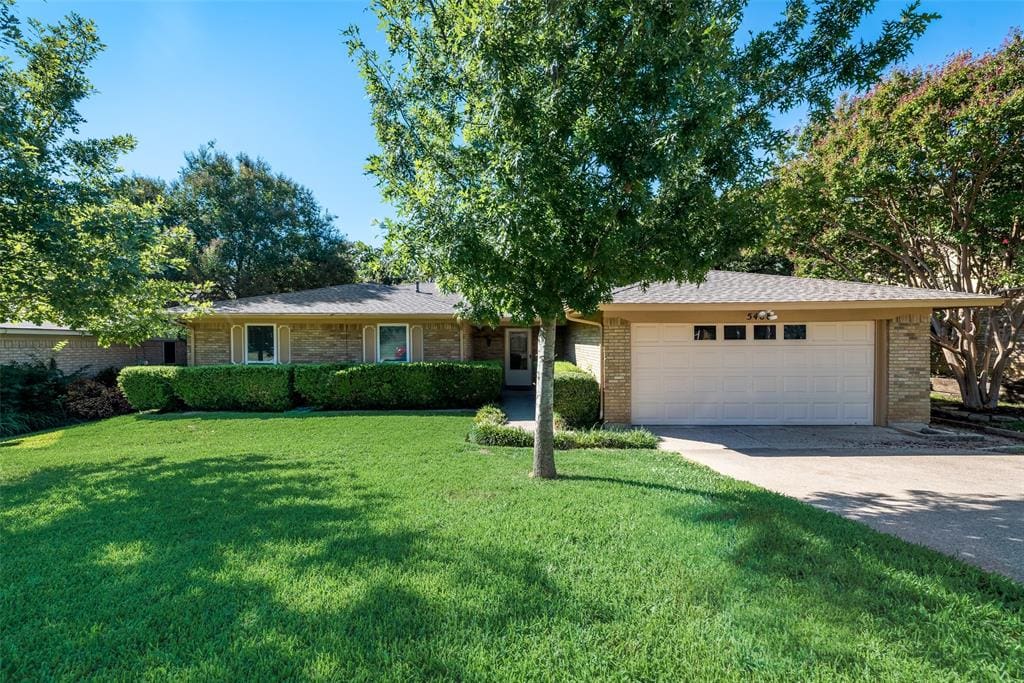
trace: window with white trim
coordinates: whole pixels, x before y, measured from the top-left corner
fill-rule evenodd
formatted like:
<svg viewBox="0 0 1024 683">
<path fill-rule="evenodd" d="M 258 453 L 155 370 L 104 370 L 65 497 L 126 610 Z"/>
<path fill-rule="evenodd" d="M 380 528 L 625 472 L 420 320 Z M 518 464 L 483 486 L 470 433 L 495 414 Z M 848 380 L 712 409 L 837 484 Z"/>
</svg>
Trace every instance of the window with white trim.
<svg viewBox="0 0 1024 683">
<path fill-rule="evenodd" d="M 276 354 L 275 331 L 274 325 L 247 324 L 245 328 L 246 338 L 246 350 L 245 363 L 250 364 L 272 364 L 276 362 Z"/>
<path fill-rule="evenodd" d="M 379 362 L 409 362 L 409 335 L 408 324 L 386 324 L 377 326 L 377 357 Z"/>
</svg>

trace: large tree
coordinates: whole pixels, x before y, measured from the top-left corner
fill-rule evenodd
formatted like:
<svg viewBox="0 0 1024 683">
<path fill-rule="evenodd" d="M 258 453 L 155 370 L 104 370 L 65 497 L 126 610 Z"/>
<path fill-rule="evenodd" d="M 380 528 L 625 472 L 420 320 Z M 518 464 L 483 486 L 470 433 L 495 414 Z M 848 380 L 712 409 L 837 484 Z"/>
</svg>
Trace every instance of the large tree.
<svg viewBox="0 0 1024 683">
<path fill-rule="evenodd" d="M 389 237 L 429 266 L 443 288 L 462 292 L 470 317 L 494 323 L 503 314 L 521 322 L 540 321 L 537 414 L 533 475 L 554 478 L 552 398 L 555 328 L 567 309 L 591 314 L 619 284 L 666 279 L 696 281 L 745 242 L 760 217 L 747 191 L 763 182 L 771 158 L 765 153 L 783 137 L 772 123 L 773 113 L 807 103 L 826 108 L 837 88 L 867 86 L 892 61 L 904 55 L 930 19 L 913 4 L 874 41 L 852 40 L 855 29 L 876 3 L 872 0 L 824 0 L 813 5 L 792 0 L 776 24 L 753 35 L 739 35 L 744 0 L 516 0 L 380 0 L 373 5 L 388 42 L 385 54 L 369 48 L 352 27 L 347 41 L 366 81 L 381 151 L 368 164 L 400 216 Z"/>
<path fill-rule="evenodd" d="M 167 302 L 186 302 L 195 293 L 193 287 L 162 276 L 182 264 L 172 256 L 187 238 L 187 232 L 161 227 L 154 202 L 129 202 L 118 190 L 121 175 L 117 159 L 136 145 L 128 134 L 102 139 L 81 138 L 77 135 L 83 120 L 77 106 L 94 91 L 85 72 L 102 47 L 93 22 L 72 13 L 53 26 L 30 19 L 23 23 L 8 0 L 0 0 L 0 189 L 0 320 L 41 322 L 46 321 L 95 332 L 102 342 L 138 342 L 168 327 Z"/>
<path fill-rule="evenodd" d="M 285 176 L 274 172 L 264 160 L 241 154 L 234 157 L 215 149 L 211 143 L 186 156 L 186 162 L 178 178 L 167 187 L 163 218 L 166 224 L 185 226 L 195 237 L 195 246 L 188 255 L 188 277 L 195 281 L 210 281 L 216 298 L 231 298 L 312 288 L 353 282 L 355 275 L 351 246 L 334 224 L 334 218 L 321 207 L 310 190 Z M 145 194 L 154 181 L 144 181 L 136 190 Z"/>
<path fill-rule="evenodd" d="M 1024 40 L 1017 32 L 997 52 L 976 56 L 963 52 L 935 69 L 898 70 L 863 97 L 841 101 L 831 117 L 806 129 L 794 158 L 782 168 L 778 184 L 782 220 L 777 242 L 792 251 L 801 273 L 974 293 L 997 294 L 1007 298 L 1002 307 L 944 309 L 932 318 L 932 337 L 959 383 L 964 403 L 971 408 L 996 407 L 1004 373 L 1024 326 Z"/>
</svg>

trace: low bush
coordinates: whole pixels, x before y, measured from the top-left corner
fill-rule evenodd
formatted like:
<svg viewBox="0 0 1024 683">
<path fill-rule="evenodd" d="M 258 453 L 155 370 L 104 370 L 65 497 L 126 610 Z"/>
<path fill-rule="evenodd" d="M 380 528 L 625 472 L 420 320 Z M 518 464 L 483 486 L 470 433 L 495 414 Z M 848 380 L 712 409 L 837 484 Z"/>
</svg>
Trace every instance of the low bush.
<svg viewBox="0 0 1024 683">
<path fill-rule="evenodd" d="M 502 364 L 495 362 L 418 362 L 387 364 L 363 364 L 346 367 L 328 366 L 301 366 L 296 368 L 295 389 L 303 401 L 309 404 L 334 409 L 401 409 L 477 407 L 500 399 L 503 376 Z"/>
<path fill-rule="evenodd" d="M 319 364 L 297 365 L 293 366 L 293 379 L 294 391 L 301 401 L 307 405 L 321 407 L 329 407 L 334 403 L 334 399 L 337 393 L 337 372 L 352 367 L 352 364 L 338 364 Z"/>
<path fill-rule="evenodd" d="M 282 411 L 292 407 L 292 369 L 286 365 L 229 365 L 225 366 L 204 366 L 180 368 L 171 381 L 175 395 L 189 408 L 195 410 L 225 410 Z"/>
<path fill-rule="evenodd" d="M 480 408 L 475 415 L 474 420 L 475 425 L 489 424 L 498 425 L 502 425 L 507 424 L 507 416 L 503 410 L 498 406 L 489 404 Z"/>
<path fill-rule="evenodd" d="M 173 382 L 176 376 L 181 372 L 188 369 L 175 366 L 130 366 L 122 369 L 118 375 L 117 384 L 129 404 L 136 410 L 169 410 L 175 407 L 177 403 Z"/>
<path fill-rule="evenodd" d="M 80 379 L 71 383 L 68 388 L 65 406 L 69 414 L 75 417 L 85 419 L 102 419 L 130 413 L 132 408 L 122 392 L 117 386 L 108 386 L 101 382 L 91 379 Z"/>
<path fill-rule="evenodd" d="M 0 366 L 0 436 L 7 436 L 59 426 L 68 422 L 70 418 L 65 405 L 67 388 L 71 382 L 78 378 L 78 374 L 66 374 L 59 369 L 54 359 L 48 361 L 16 362 Z"/>
<path fill-rule="evenodd" d="M 594 375 L 568 362 L 560 361 L 555 363 L 554 386 L 554 409 L 569 427 L 590 427 L 598 423 L 600 416 L 600 387 Z"/>
<path fill-rule="evenodd" d="M 589 429 L 556 431 L 554 437 L 554 447 L 558 450 L 585 448 L 618 449 L 651 449 L 657 447 L 658 437 L 644 429 L 620 430 Z M 532 447 L 534 442 L 534 434 L 522 428 L 508 425 L 506 416 L 502 410 L 494 406 L 486 406 L 478 411 L 468 437 L 469 441 L 479 445 L 513 447 Z"/>
</svg>

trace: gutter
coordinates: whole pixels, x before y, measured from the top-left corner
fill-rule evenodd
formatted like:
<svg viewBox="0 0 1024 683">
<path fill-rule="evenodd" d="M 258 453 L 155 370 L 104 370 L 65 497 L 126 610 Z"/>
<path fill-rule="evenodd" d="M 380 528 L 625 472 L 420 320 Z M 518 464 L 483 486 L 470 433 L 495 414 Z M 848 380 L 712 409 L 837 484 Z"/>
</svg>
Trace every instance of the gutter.
<svg viewBox="0 0 1024 683">
<path fill-rule="evenodd" d="M 595 326 L 599 328 L 600 332 L 599 364 L 600 384 L 600 395 L 599 418 L 603 421 L 604 415 L 605 371 L 604 364 L 603 327 L 602 322 L 597 322 L 580 318 L 575 318 L 566 313 L 565 316 L 567 322 L 573 322 Z"/>
</svg>

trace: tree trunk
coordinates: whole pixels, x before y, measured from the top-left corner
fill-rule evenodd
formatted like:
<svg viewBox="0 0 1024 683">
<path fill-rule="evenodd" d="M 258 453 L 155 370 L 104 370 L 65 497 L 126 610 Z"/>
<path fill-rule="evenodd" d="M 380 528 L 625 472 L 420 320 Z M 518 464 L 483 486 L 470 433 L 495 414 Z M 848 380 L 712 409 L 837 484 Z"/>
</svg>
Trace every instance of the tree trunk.
<svg viewBox="0 0 1024 683">
<path fill-rule="evenodd" d="M 539 334 L 537 362 L 536 427 L 535 431 L 533 469 L 530 476 L 548 479 L 554 479 L 557 475 L 554 457 L 554 423 L 553 416 L 554 366 L 556 323 L 554 318 L 542 321 Z"/>
</svg>

